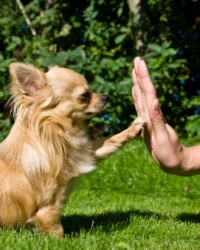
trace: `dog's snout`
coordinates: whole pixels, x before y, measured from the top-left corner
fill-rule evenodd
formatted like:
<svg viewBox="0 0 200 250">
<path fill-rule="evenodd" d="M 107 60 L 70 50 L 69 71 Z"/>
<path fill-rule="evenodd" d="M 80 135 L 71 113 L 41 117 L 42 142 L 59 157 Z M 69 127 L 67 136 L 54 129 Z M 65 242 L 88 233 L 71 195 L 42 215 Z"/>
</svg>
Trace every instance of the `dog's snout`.
<svg viewBox="0 0 200 250">
<path fill-rule="evenodd" d="M 101 100 L 105 103 L 107 103 L 109 101 L 109 97 L 106 95 L 101 95 Z"/>
</svg>

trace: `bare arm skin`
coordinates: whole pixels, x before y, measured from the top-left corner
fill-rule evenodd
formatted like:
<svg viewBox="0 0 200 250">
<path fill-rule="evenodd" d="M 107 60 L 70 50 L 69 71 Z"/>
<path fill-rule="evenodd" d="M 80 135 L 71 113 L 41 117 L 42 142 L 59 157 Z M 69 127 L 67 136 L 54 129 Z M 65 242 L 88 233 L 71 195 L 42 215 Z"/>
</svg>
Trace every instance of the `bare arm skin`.
<svg viewBox="0 0 200 250">
<path fill-rule="evenodd" d="M 132 78 L 134 83 L 132 92 L 135 105 L 138 116 L 142 117 L 146 124 L 145 128 L 143 129 L 142 136 L 143 139 L 146 144 L 149 151 L 155 161 L 161 168 L 163 170 L 168 173 L 183 176 L 189 176 L 193 175 L 200 174 L 200 145 L 195 146 L 191 147 L 186 147 L 180 143 L 179 139 L 176 133 L 172 127 L 167 123 L 161 111 L 159 101 L 156 94 L 156 91 L 151 80 L 147 67 L 144 61 L 140 58 L 136 57 L 134 61 L 134 68 L 132 72 Z"/>
</svg>

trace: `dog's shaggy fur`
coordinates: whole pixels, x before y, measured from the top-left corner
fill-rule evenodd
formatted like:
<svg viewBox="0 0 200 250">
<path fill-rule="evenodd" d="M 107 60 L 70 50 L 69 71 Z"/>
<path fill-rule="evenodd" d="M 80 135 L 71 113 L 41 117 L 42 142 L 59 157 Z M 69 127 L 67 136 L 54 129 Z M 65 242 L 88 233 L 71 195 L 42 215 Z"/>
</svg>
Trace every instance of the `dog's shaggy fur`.
<svg viewBox="0 0 200 250">
<path fill-rule="evenodd" d="M 12 80 L 12 91 L 14 102 L 15 123 L 6 139 L 0 145 L 0 226 L 11 226 L 17 228 L 24 224 L 34 224 L 41 232 L 48 233 L 52 233 L 61 236 L 63 235 L 63 229 L 60 220 L 60 210 L 64 202 L 68 195 L 74 181 L 77 177 L 94 169 L 95 158 L 103 158 L 114 152 L 126 142 L 134 138 L 140 131 L 143 125 L 142 118 L 137 118 L 128 129 L 108 139 L 98 142 L 93 142 L 88 138 L 87 133 L 84 127 L 84 120 L 89 118 L 103 111 L 109 98 L 105 95 L 95 94 L 91 93 L 85 78 L 81 75 L 69 69 L 57 67 L 53 67 L 46 73 L 39 69 L 33 66 L 22 63 L 14 63 L 10 65 L 10 72 Z"/>
</svg>

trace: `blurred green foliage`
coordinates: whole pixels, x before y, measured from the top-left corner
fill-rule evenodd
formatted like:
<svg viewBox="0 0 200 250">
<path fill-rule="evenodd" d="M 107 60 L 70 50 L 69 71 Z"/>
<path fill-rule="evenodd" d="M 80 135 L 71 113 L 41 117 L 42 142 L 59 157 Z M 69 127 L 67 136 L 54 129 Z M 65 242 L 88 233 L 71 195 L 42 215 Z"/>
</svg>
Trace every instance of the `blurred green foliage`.
<svg viewBox="0 0 200 250">
<path fill-rule="evenodd" d="M 161 1 L 157 0 L 139 1 L 138 7 L 133 10 L 130 6 L 134 1 L 112 0 L 108 1 L 98 0 L 69 1 L 47 0 L 22 0 L 26 14 L 31 22 L 31 27 L 26 22 L 16 1 L 1 0 L 0 26 L 0 124 L 4 137 L 9 127 L 8 112 L 4 107 L 9 97 L 6 93 L 9 82 L 8 65 L 14 61 L 23 61 L 44 68 L 55 64 L 73 69 L 85 75 L 93 91 L 109 94 L 110 98 L 110 103 L 105 113 L 93 119 L 89 123 L 95 134 L 114 133 L 123 129 L 129 125 L 136 116 L 131 95 L 132 82 L 131 75 L 133 58 L 138 55 L 142 56 L 147 62 L 162 105 L 163 111 L 170 123 L 180 132 L 189 131 L 189 135 L 200 134 L 199 130 L 192 129 L 196 119 L 192 119 L 199 105 L 198 101 L 191 103 L 198 95 L 198 86 L 192 86 L 191 78 L 196 76 L 200 71 L 199 64 L 199 43 L 200 5 L 198 1 L 180 0 L 175 2 L 171 0 Z M 36 31 L 36 35 L 32 34 L 30 27 Z"/>
</svg>

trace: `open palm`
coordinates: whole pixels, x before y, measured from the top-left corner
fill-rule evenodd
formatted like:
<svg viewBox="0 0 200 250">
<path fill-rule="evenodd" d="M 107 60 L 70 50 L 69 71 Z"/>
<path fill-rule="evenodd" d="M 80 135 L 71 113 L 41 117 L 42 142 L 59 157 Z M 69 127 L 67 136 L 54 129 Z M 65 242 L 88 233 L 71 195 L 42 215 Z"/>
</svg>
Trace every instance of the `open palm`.
<svg viewBox="0 0 200 250">
<path fill-rule="evenodd" d="M 181 144 L 176 133 L 172 127 L 166 122 L 164 117 L 161 111 L 158 99 L 156 95 L 156 91 L 151 81 L 147 67 L 145 63 L 141 58 L 137 57 L 134 61 L 134 68 L 132 74 L 133 81 L 134 85 L 132 91 L 135 104 L 136 110 L 139 116 L 143 118 L 147 124 L 143 131 L 142 136 L 152 156 L 159 166 L 161 166 L 163 170 L 166 170 L 171 173 L 180 174 L 177 169 L 181 164 L 183 149 L 184 148 Z"/>
</svg>

